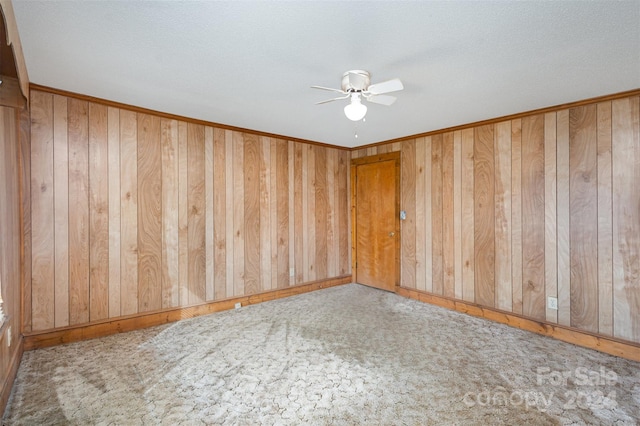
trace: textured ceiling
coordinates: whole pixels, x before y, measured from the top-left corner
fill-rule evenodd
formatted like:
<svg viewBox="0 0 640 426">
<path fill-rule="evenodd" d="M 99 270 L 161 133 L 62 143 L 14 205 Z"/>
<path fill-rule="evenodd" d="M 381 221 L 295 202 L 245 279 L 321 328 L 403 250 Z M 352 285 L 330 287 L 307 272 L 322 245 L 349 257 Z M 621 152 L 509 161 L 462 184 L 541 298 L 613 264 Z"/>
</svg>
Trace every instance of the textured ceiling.
<svg viewBox="0 0 640 426">
<path fill-rule="evenodd" d="M 160 111 L 276 134 L 349 147 L 357 146 L 640 87 L 640 1 L 406 2 L 318 2 L 54 1 L 12 0 L 31 82 Z M 333 97 L 333 93 L 310 89 L 311 84 L 339 88 L 343 72 L 351 69 L 369 70 L 374 83 L 397 77 L 403 81 L 406 90 L 397 93 L 398 101 L 390 107 L 369 104 L 366 122 L 352 123 L 342 114 L 346 100 L 315 106 L 315 102 Z"/>
</svg>

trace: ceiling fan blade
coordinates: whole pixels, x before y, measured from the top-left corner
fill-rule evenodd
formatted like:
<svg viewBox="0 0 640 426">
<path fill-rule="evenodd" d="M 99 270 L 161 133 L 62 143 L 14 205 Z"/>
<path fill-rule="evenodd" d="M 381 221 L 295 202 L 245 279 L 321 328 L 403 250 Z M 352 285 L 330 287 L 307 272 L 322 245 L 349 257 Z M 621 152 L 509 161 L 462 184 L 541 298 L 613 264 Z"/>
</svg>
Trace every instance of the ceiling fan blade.
<svg viewBox="0 0 640 426">
<path fill-rule="evenodd" d="M 349 82 L 350 86 L 354 88 L 356 90 L 365 90 L 368 82 L 367 77 L 361 74 L 353 72 L 349 72 Z"/>
<path fill-rule="evenodd" d="M 366 97 L 367 101 L 388 106 L 393 104 L 396 100 L 397 99 L 395 96 L 385 95 L 371 95 Z"/>
<path fill-rule="evenodd" d="M 367 93 L 368 92 L 373 95 L 377 95 L 402 90 L 404 89 L 402 82 L 397 78 L 394 79 L 370 85 L 367 89 Z"/>
<path fill-rule="evenodd" d="M 322 101 L 318 102 L 316 102 L 316 105 L 322 104 L 338 100 L 346 99 L 351 95 L 347 94 L 346 96 L 340 97 L 335 98 Z"/>
<path fill-rule="evenodd" d="M 311 88 L 319 89 L 324 90 L 336 92 L 344 94 L 346 94 L 347 93 L 340 89 L 329 88 L 320 86 L 311 86 Z"/>
</svg>

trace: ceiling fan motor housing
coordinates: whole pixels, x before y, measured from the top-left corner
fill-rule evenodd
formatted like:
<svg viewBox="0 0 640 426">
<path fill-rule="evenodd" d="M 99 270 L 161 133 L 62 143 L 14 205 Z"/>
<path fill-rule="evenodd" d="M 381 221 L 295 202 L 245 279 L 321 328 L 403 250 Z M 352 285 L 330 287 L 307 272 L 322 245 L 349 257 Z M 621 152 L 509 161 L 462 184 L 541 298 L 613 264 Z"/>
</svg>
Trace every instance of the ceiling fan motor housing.
<svg viewBox="0 0 640 426">
<path fill-rule="evenodd" d="M 348 92 L 361 92 L 366 90 L 370 85 L 371 81 L 369 72 L 362 70 L 353 70 L 344 72 L 341 86 L 343 91 Z"/>
</svg>

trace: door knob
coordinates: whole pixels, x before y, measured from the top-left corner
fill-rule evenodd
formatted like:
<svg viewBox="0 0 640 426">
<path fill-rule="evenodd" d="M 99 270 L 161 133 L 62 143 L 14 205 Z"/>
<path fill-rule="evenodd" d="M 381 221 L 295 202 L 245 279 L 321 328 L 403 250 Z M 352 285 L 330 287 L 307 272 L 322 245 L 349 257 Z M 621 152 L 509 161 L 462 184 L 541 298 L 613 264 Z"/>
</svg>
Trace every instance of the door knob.
<svg viewBox="0 0 640 426">
<path fill-rule="evenodd" d="M 389 232 L 389 236 L 392 237 L 395 235 L 395 232 Z"/>
</svg>

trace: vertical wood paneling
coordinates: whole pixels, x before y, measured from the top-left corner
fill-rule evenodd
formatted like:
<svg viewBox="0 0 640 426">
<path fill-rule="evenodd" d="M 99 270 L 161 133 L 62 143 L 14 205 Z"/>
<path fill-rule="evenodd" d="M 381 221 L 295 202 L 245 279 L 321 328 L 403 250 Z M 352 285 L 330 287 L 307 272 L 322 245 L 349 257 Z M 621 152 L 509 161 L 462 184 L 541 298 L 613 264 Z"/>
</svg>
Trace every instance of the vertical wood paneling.
<svg viewBox="0 0 640 426">
<path fill-rule="evenodd" d="M 277 214 L 277 224 L 271 224 L 277 228 L 277 253 L 275 253 L 277 260 L 277 283 L 273 283 L 273 287 L 281 288 L 289 286 L 290 248 L 290 240 L 289 236 L 290 224 L 290 207 L 289 203 L 290 199 L 289 195 L 290 185 L 289 179 L 292 166 L 289 162 L 289 142 L 282 140 L 276 140 L 276 178 L 274 199 L 276 204 Z M 337 275 L 337 271 L 333 271 L 333 276 Z"/>
<path fill-rule="evenodd" d="M 294 148 L 294 216 L 295 268 L 295 285 L 304 281 L 305 260 L 306 256 L 303 255 L 304 245 L 304 236 L 303 228 L 304 224 L 303 213 L 304 207 L 303 203 L 304 199 L 303 194 L 304 181 L 303 176 L 303 163 L 304 149 L 302 144 L 296 144 Z"/>
<path fill-rule="evenodd" d="M 214 131 L 214 182 L 213 186 L 214 204 L 214 209 L 213 213 L 214 221 L 214 294 L 216 299 L 222 299 L 227 297 L 226 292 L 226 197 L 226 168 L 225 130 L 216 128 Z"/>
<path fill-rule="evenodd" d="M 611 166 L 612 154 L 611 140 L 612 136 L 611 119 L 611 102 L 597 103 L 597 178 L 598 228 L 597 232 L 598 238 L 598 311 L 599 315 L 598 326 L 598 333 L 609 335 L 613 334 L 613 265 L 612 206 L 612 170 Z"/>
<path fill-rule="evenodd" d="M 612 101 L 613 195 L 613 270 L 614 336 L 640 343 L 640 270 L 640 193 L 637 189 L 637 185 L 640 180 L 640 96 Z"/>
<path fill-rule="evenodd" d="M 462 199 L 461 203 L 462 215 L 462 260 L 463 300 L 470 302 L 475 302 L 475 258 L 474 237 L 475 233 L 474 226 L 475 217 L 474 212 L 474 129 L 465 129 L 461 131 L 462 147 Z"/>
<path fill-rule="evenodd" d="M 556 112 L 545 114 L 545 143 L 544 141 L 545 157 L 545 291 L 546 297 L 557 297 L 557 216 L 556 179 L 557 169 Z M 550 322 L 557 323 L 557 309 L 550 309 L 546 303 L 546 320 Z"/>
<path fill-rule="evenodd" d="M 81 324 L 89 321 L 89 229 L 90 225 L 89 210 L 89 160 L 88 137 L 88 102 L 70 98 L 68 104 L 69 170 L 69 205 L 74 207 L 69 210 L 69 270 L 70 278 L 69 293 L 70 325 Z"/>
<path fill-rule="evenodd" d="M 432 238 L 433 234 L 432 229 L 433 224 L 432 219 L 432 198 L 431 194 L 432 182 L 432 140 L 431 136 L 426 136 L 423 140 L 424 149 L 422 161 L 425 167 L 424 176 L 425 181 L 424 184 L 424 221 L 425 231 L 424 229 L 425 240 L 421 243 L 424 247 L 425 283 L 425 291 L 429 292 L 433 292 L 433 254 Z"/>
<path fill-rule="evenodd" d="M 315 186 L 315 232 L 316 246 L 315 255 L 316 259 L 315 263 L 316 279 L 327 278 L 327 221 L 328 211 L 327 206 L 328 202 L 327 191 L 327 162 L 326 149 L 321 147 L 314 146 Z"/>
<path fill-rule="evenodd" d="M 335 164 L 337 150 L 333 149 L 328 149 L 326 153 L 326 173 L 327 215 L 326 223 L 327 257 L 327 276 L 337 276 L 337 257 L 338 251 L 336 235 L 334 225 L 337 225 L 335 205 L 337 196 L 335 181 L 337 170 Z"/>
<path fill-rule="evenodd" d="M 238 132 L 233 132 L 233 208 L 232 217 L 234 218 L 233 237 L 233 269 L 234 295 L 240 295 L 245 294 L 245 220 L 244 216 L 245 212 L 244 169 L 245 165 L 244 160 L 244 142 L 243 135 Z"/>
<path fill-rule="evenodd" d="M 546 319 L 544 275 L 544 216 L 545 212 L 544 199 L 544 116 L 538 115 L 522 118 L 522 225 L 523 247 L 523 314 L 529 317 L 542 320 Z"/>
<path fill-rule="evenodd" d="M 266 227 L 261 218 L 261 232 L 265 235 L 266 240 L 265 243 L 269 248 L 268 256 L 262 253 L 263 262 L 268 262 L 268 269 L 270 272 L 270 279 L 269 288 L 278 288 L 278 276 L 279 272 L 278 267 L 278 246 L 280 242 L 278 239 L 279 228 L 278 215 L 278 195 L 277 191 L 278 167 L 278 150 L 277 146 L 278 140 L 274 138 L 269 138 L 270 142 L 263 148 L 266 156 L 268 151 L 269 164 L 265 163 L 266 168 L 265 173 L 268 177 L 269 184 L 268 211 L 267 209 L 269 224 L 268 229 L 262 230 Z M 263 290 L 267 289 L 263 281 Z M 262 275 L 268 275 L 263 270 Z"/>
<path fill-rule="evenodd" d="M 188 190 L 187 201 L 189 210 L 188 215 L 188 274 L 189 304 L 201 303 L 206 300 L 206 228 L 205 213 L 206 207 L 205 192 L 205 155 L 204 126 L 189 123 L 187 127 L 188 171 Z"/>
<path fill-rule="evenodd" d="M 432 291 L 436 294 L 443 295 L 444 268 L 443 263 L 443 185 L 442 174 L 443 165 L 442 161 L 443 143 L 443 135 L 439 134 L 431 137 L 431 201 L 432 235 L 431 241 L 432 249 Z"/>
<path fill-rule="evenodd" d="M 475 242 L 474 240 L 475 256 L 475 298 L 477 303 L 490 307 L 495 306 L 495 264 L 494 260 L 495 252 L 495 224 L 494 215 L 495 211 L 494 186 L 494 129 L 492 124 L 474 128 L 474 196 L 475 200 L 474 209 L 475 218 L 474 222 Z"/>
<path fill-rule="evenodd" d="M 19 124 L 18 135 L 20 152 L 19 153 L 21 171 L 20 176 L 21 183 L 20 183 L 22 215 L 21 214 L 22 226 L 22 242 L 21 265 L 22 272 L 21 277 L 23 285 L 22 288 L 22 299 L 20 308 L 22 311 L 21 323 L 16 326 L 21 327 L 23 332 L 32 332 L 32 236 L 32 220 L 31 216 L 32 212 L 31 203 L 32 192 L 31 183 L 31 157 L 32 151 L 31 128 L 32 121 L 29 113 L 24 111 L 19 114 Z M 11 127 L 7 127 L 6 130 L 10 135 L 5 134 L 5 138 L 12 136 L 10 132 Z"/>
<path fill-rule="evenodd" d="M 426 183 L 425 174 L 431 170 L 426 168 L 426 159 L 424 138 L 417 138 L 415 145 L 415 172 L 416 176 L 415 193 L 416 202 L 415 213 L 415 234 L 416 246 L 415 250 L 416 262 L 416 288 L 425 292 L 427 279 L 426 272 L 426 244 L 431 241 L 426 237 L 426 205 L 425 201 L 429 194 L 426 189 Z"/>
<path fill-rule="evenodd" d="M 90 260 L 89 296 L 90 300 L 89 315 L 89 321 L 95 321 L 105 319 L 109 316 L 109 222 L 109 211 L 108 138 L 107 107 L 99 104 L 89 103 L 89 208 L 90 227 L 89 234 Z"/>
<path fill-rule="evenodd" d="M 109 302 L 109 317 L 114 318 L 121 315 L 121 235 L 120 168 L 120 113 L 118 108 L 108 107 L 108 179 L 109 201 L 109 282 L 108 286 Z"/>
<path fill-rule="evenodd" d="M 260 158 L 261 146 L 258 137 L 254 135 L 244 135 L 244 188 L 244 294 L 253 294 L 259 292 L 261 288 L 260 265 Z"/>
<path fill-rule="evenodd" d="M 522 276 L 522 187 L 521 183 L 522 179 L 521 171 L 522 167 L 521 122 L 521 119 L 516 119 L 511 121 L 511 179 L 512 177 L 511 188 L 512 199 L 511 206 L 511 273 L 512 295 L 512 312 L 522 314 L 523 287 Z"/>
<path fill-rule="evenodd" d="M 53 95 L 37 93 L 32 94 L 31 108 L 32 112 L 31 188 L 32 262 L 31 266 L 32 272 L 32 325 L 34 330 L 42 330 L 54 327 L 55 276 L 54 217 L 51 213 L 54 209 L 54 112 Z"/>
<path fill-rule="evenodd" d="M 187 123 L 179 121 L 178 126 L 178 267 L 179 285 L 178 292 L 180 305 L 189 305 L 189 238 L 188 234 L 189 222 L 189 214 L 188 193 L 189 189 L 188 168 L 189 163 L 188 150 L 188 130 Z"/>
<path fill-rule="evenodd" d="M 315 164 L 315 150 L 313 145 L 306 145 L 305 149 L 307 152 L 307 165 L 308 169 L 307 176 L 307 192 L 308 190 L 306 217 L 307 217 L 307 226 L 305 229 L 308 236 L 308 248 L 305 250 L 308 258 L 308 276 L 306 280 L 313 281 L 317 278 L 316 267 L 317 256 L 316 233 L 316 215 L 315 211 L 316 207 L 316 187 Z"/>
<path fill-rule="evenodd" d="M 570 291 L 571 274 L 569 241 L 570 239 L 570 206 L 569 159 L 570 155 L 569 142 L 569 110 L 565 109 L 557 112 L 556 118 L 557 152 L 556 160 L 557 166 L 556 178 L 557 182 L 557 252 L 558 306 L 558 324 L 569 326 L 571 322 L 570 313 L 571 300 Z"/>
<path fill-rule="evenodd" d="M 463 292 L 462 277 L 462 210 L 461 206 L 462 194 L 462 136 L 461 131 L 454 131 L 454 154 L 453 177 L 454 181 L 453 192 L 454 238 L 454 266 L 455 264 L 454 277 L 455 281 L 454 286 L 454 297 L 458 299 L 462 299 Z"/>
<path fill-rule="evenodd" d="M 225 215 L 226 217 L 226 297 L 232 297 L 235 293 L 235 280 L 236 280 L 234 268 L 235 252 L 234 246 L 235 242 L 235 232 L 236 226 L 234 214 L 235 208 L 234 199 L 235 177 L 233 171 L 233 167 L 235 163 L 234 158 L 234 148 L 233 144 L 234 138 L 234 133 L 229 130 L 225 130 L 225 169 L 226 195 Z"/>
<path fill-rule="evenodd" d="M 205 173 L 204 180 L 204 187 L 205 207 L 204 211 L 205 223 L 205 300 L 210 301 L 214 300 L 214 214 L 214 190 L 213 186 L 214 182 L 213 176 L 214 172 L 214 157 L 213 134 L 214 128 L 207 126 L 204 130 L 204 169 Z"/>
<path fill-rule="evenodd" d="M 120 110 L 120 177 L 121 187 L 120 191 L 121 235 L 121 306 L 120 310 L 122 315 L 130 315 L 138 312 L 138 244 L 137 240 L 138 228 L 138 210 L 137 206 L 138 194 L 137 163 L 137 115 L 131 111 Z"/>
<path fill-rule="evenodd" d="M 416 200 L 415 184 L 416 180 L 415 161 L 416 144 L 415 140 L 402 141 L 401 168 L 402 194 L 401 195 L 401 209 L 406 211 L 406 219 L 401 222 L 402 227 L 401 250 L 401 285 L 405 287 L 416 288 L 416 255 L 415 222 Z"/>
<path fill-rule="evenodd" d="M 442 157 L 443 165 L 442 171 L 443 193 L 443 294 L 448 297 L 455 297 L 454 256 L 454 187 L 453 183 L 454 173 L 453 167 L 454 157 L 454 150 L 453 145 L 454 141 L 453 132 L 448 132 L 443 135 L 443 144 Z"/>
<path fill-rule="evenodd" d="M 55 301 L 54 305 L 55 315 L 55 327 L 69 326 L 69 199 L 69 185 L 68 127 L 67 110 L 67 98 L 55 94 L 53 98 L 54 154 L 54 179 L 55 257 Z"/>
<path fill-rule="evenodd" d="M 495 179 L 494 183 L 495 193 L 495 307 L 505 311 L 512 311 L 513 304 L 511 276 L 512 270 L 512 215 L 511 168 L 512 164 L 511 139 L 512 130 L 510 121 L 506 121 L 495 124 L 494 158 L 495 162 Z"/>
<path fill-rule="evenodd" d="M 295 241 L 295 184 L 294 180 L 295 172 L 294 168 L 295 158 L 295 145 L 293 141 L 287 141 L 288 161 L 288 233 L 288 238 L 289 242 L 288 246 L 289 258 L 289 271 L 287 271 L 287 285 L 295 285 L 295 254 L 296 250 Z"/>
<path fill-rule="evenodd" d="M 175 307 L 179 305 L 179 177 L 179 169 L 178 124 L 176 120 L 162 119 L 161 126 L 162 172 L 162 308 Z"/>
<path fill-rule="evenodd" d="M 349 224 L 350 217 L 349 202 L 349 184 L 350 174 L 348 169 L 350 160 L 348 151 L 340 151 L 338 155 L 338 178 L 339 186 L 338 190 L 339 196 L 338 206 L 339 216 L 339 226 L 340 231 L 339 242 L 339 275 L 343 275 L 351 273 L 351 236 Z"/>
<path fill-rule="evenodd" d="M 162 204 L 162 160 L 160 118 L 146 114 L 138 114 L 138 238 L 138 312 L 144 312 L 160 309 L 162 305 L 161 287 L 157 284 L 162 282 L 162 224 L 161 220 Z"/>
<path fill-rule="evenodd" d="M 275 197 L 270 197 L 276 193 L 271 190 L 272 182 L 275 187 L 275 179 L 271 179 L 275 172 L 276 159 L 275 142 L 272 138 L 264 137 L 260 137 L 260 165 L 259 170 L 260 176 L 259 180 L 260 184 L 260 212 L 259 216 L 260 234 L 260 240 L 259 251 L 261 264 L 260 267 L 260 273 L 262 281 L 261 290 L 268 290 L 277 284 L 277 262 L 274 268 L 274 260 L 278 260 L 274 257 L 273 248 L 277 248 L 275 240 L 276 232 L 276 226 L 272 226 L 272 203 L 275 207 Z M 278 219 L 274 217 L 274 222 Z M 274 148 L 272 152 L 272 144 Z"/>
<path fill-rule="evenodd" d="M 596 104 L 570 109 L 569 116 L 570 156 L 570 210 L 571 214 L 570 233 L 571 281 L 571 326 L 597 333 L 598 326 L 597 249 L 597 125 Z"/>
</svg>

